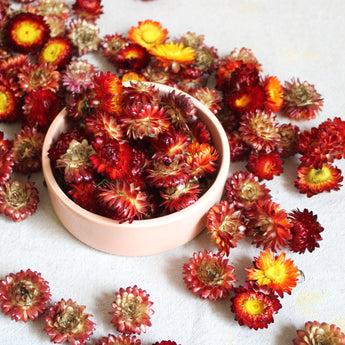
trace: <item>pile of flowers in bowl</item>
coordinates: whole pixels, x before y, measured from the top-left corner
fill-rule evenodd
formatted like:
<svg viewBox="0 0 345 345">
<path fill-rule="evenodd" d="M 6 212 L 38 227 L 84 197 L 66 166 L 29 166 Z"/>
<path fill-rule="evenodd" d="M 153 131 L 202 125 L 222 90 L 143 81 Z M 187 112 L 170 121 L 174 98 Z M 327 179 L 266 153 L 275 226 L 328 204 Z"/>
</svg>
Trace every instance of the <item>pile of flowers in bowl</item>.
<svg viewBox="0 0 345 345">
<path fill-rule="evenodd" d="M 323 99 L 312 84 L 295 78 L 282 84 L 277 77 L 263 74 L 262 66 L 249 48 L 235 49 L 224 57 L 219 57 L 217 49 L 206 44 L 203 36 L 191 32 L 172 40 L 168 40 L 168 30 L 158 22 L 148 19 L 130 28 L 127 35 L 115 33 L 100 38 L 97 20 L 103 11 L 100 0 L 87 1 L 77 0 L 70 9 L 62 0 L 19 1 L 24 3 L 15 11 L 7 0 L 0 2 L 1 27 L 0 64 L 0 121 L 7 123 L 20 122 L 22 128 L 12 141 L 0 131 L 0 213 L 16 222 L 21 221 L 36 211 L 39 200 L 38 191 L 31 182 L 21 182 L 15 179 L 15 172 L 29 174 L 41 171 L 44 140 L 54 130 L 49 125 L 57 120 L 69 121 L 64 130 L 49 136 L 49 146 L 46 150 L 56 181 L 72 201 L 96 216 L 101 215 L 127 226 L 190 209 L 215 181 L 224 152 L 217 148 L 207 125 L 197 117 L 196 101 L 219 120 L 227 137 L 227 148 L 232 162 L 245 162 L 246 171 L 236 172 L 226 180 L 222 200 L 208 208 L 204 224 L 219 252 L 204 250 L 194 254 L 183 266 L 183 279 L 188 289 L 202 299 L 217 300 L 231 295 L 231 308 L 239 324 L 255 329 L 266 328 L 281 307 L 280 299 L 296 286 L 300 273 L 293 261 L 277 251 L 288 249 L 299 254 L 314 251 L 319 245 L 323 228 L 310 209 L 285 211 L 274 201 L 264 182 L 282 174 L 286 158 L 296 155 L 300 162 L 294 184 L 298 191 L 310 198 L 319 193 L 339 190 L 343 179 L 340 169 L 333 164 L 336 159 L 345 158 L 345 121 L 338 117 L 326 120 L 316 127 L 301 131 L 297 124 L 301 120 L 315 119 L 323 105 Z M 45 307 L 41 305 L 30 315 L 23 314 L 9 291 L 25 291 L 8 289 L 10 285 L 25 276 L 43 291 L 43 305 L 47 304 L 50 295 L 47 284 L 30 271 L 8 276 L 1 281 L 0 296 L 2 311 L 17 320 L 34 319 Z M 247 280 L 240 287 L 235 285 L 234 267 L 228 264 L 230 252 L 245 236 L 263 250 L 247 270 Z M 315 321 L 306 323 L 305 330 L 298 330 L 294 344 L 310 344 L 326 338 L 344 345 L 344 335 L 337 326 Z M 54 342 L 68 341 L 75 343 L 75 338 L 55 333 L 52 321 L 59 308 L 71 307 L 83 314 L 84 308 L 69 300 L 53 305 L 45 319 Z M 114 66 L 115 73 L 100 71 L 82 56 L 96 51 Z M 78 341 L 84 344 L 95 326 L 87 321 L 86 331 Z M 159 90 L 163 85 L 176 90 L 162 94 Z M 141 343 L 136 340 L 118 339 L 123 342 Z M 103 343 L 117 341 L 109 336 Z"/>
</svg>

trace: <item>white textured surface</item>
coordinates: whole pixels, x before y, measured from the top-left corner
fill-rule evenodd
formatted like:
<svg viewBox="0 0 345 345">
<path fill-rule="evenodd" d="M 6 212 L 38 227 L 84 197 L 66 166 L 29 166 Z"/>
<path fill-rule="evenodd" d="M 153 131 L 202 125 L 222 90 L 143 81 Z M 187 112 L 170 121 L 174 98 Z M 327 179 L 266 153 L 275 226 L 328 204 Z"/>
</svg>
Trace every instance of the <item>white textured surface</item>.
<svg viewBox="0 0 345 345">
<path fill-rule="evenodd" d="M 286 252 L 305 274 L 305 279 L 288 295 L 282 299 L 282 308 L 275 317 L 275 322 L 266 329 L 256 331 L 239 326 L 230 310 L 230 298 L 215 302 L 200 300 L 185 288 L 181 273 L 183 263 L 188 261 L 195 251 L 214 248 L 206 231 L 185 246 L 163 254 L 149 257 L 119 257 L 96 251 L 79 242 L 64 229 L 53 212 L 43 182 L 42 174 L 33 174 L 30 179 L 36 182 L 41 200 L 37 213 L 23 222 L 16 224 L 0 217 L 0 280 L 11 272 L 29 268 L 38 271 L 50 284 L 53 302 L 70 298 L 86 306 L 96 324 L 96 330 L 89 344 L 94 344 L 102 336 L 116 332 L 110 322 L 111 303 L 118 288 L 136 285 L 149 292 L 155 313 L 152 318 L 152 327 L 139 337 L 144 345 L 148 345 L 158 341 L 171 339 L 182 345 L 255 344 L 291 345 L 297 329 L 303 327 L 305 322 L 316 320 L 336 324 L 345 331 L 344 305 L 345 293 L 344 283 L 345 261 L 343 256 L 345 239 L 344 222 L 345 186 L 339 191 L 307 198 L 293 187 L 298 159 L 291 159 L 284 165 L 285 173 L 267 183 L 274 200 L 287 210 L 307 208 L 317 214 L 319 222 L 325 227 L 319 249 L 302 255 Z M 298 123 L 303 130 L 338 115 L 345 119 L 345 102 L 344 93 L 345 77 L 343 59 L 345 51 L 343 41 L 345 4 L 343 0 L 321 1 L 295 0 L 285 1 L 213 0 L 159 0 L 148 2 L 137 0 L 103 0 L 105 14 L 100 18 L 101 35 L 116 33 L 126 34 L 130 28 L 145 19 L 157 20 L 168 29 L 171 38 L 180 36 L 189 31 L 204 35 L 206 44 L 216 47 L 221 57 L 236 48 L 250 47 L 262 65 L 265 74 L 276 75 L 282 83 L 294 77 L 312 83 L 324 98 L 323 111 L 315 121 Z M 34 322 L 15 322 L 0 312 L 0 344 L 23 345 L 51 343 L 43 330 L 44 324 L 42 318 Z M 261 251 L 245 241 L 231 251 L 230 258 L 240 285 L 245 280 L 244 267 L 250 267 L 254 256 L 258 256 Z M 0 129 L 11 137 L 17 128 L 12 125 L 0 124 Z M 232 164 L 231 173 L 244 168 L 239 164 Z M 345 161 L 337 161 L 336 165 L 344 171 Z M 103 58 L 89 59 L 98 63 Z"/>
</svg>

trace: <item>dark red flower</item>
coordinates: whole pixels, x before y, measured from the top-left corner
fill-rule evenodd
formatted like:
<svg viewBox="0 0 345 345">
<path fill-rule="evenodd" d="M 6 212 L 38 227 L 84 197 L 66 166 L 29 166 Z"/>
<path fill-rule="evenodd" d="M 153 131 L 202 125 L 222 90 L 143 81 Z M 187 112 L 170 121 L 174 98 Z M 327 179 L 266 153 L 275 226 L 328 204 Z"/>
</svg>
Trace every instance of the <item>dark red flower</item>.
<svg viewBox="0 0 345 345">
<path fill-rule="evenodd" d="M 145 67 L 146 67 L 150 60 L 150 56 L 147 50 L 143 47 L 138 44 L 130 43 L 123 48 L 119 50 L 115 57 L 114 56 L 113 62 L 117 68 L 119 73 L 123 73 L 129 71 L 136 71 L 140 70 Z"/>
<path fill-rule="evenodd" d="M 73 9 L 74 13 L 80 17 L 91 20 L 95 20 L 100 17 L 101 14 L 103 14 L 103 7 L 101 4 L 101 0 L 76 0 L 72 6 L 72 11 Z"/>
</svg>

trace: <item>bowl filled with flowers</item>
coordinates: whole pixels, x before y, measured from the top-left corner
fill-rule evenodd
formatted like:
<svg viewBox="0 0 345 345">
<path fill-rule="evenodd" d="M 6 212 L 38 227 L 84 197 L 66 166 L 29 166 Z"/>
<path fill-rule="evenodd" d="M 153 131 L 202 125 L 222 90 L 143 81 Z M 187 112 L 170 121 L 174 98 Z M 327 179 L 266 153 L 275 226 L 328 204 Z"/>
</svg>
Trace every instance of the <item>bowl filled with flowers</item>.
<svg viewBox="0 0 345 345">
<path fill-rule="evenodd" d="M 87 115 L 77 117 L 67 107 L 54 119 L 46 134 L 42 151 L 42 168 L 52 204 L 56 214 L 66 229 L 78 239 L 91 247 L 112 254 L 131 256 L 151 255 L 170 250 L 186 243 L 194 238 L 205 228 L 207 211 L 221 198 L 229 170 L 230 158 L 228 139 L 221 124 L 213 113 L 204 105 L 186 93 L 168 85 L 139 81 L 122 83 L 114 73 L 100 72 L 94 75 L 92 94 L 84 95 L 88 99 L 89 111 L 79 112 Z"/>
</svg>

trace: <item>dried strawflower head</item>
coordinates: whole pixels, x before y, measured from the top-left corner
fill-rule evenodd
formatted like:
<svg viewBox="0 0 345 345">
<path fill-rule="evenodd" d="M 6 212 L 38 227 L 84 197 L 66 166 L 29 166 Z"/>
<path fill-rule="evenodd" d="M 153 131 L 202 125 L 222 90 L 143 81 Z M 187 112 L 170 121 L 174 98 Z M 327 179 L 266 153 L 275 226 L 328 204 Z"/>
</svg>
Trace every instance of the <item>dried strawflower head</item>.
<svg viewBox="0 0 345 345">
<path fill-rule="evenodd" d="M 136 338 L 135 336 L 130 336 L 121 334 L 116 336 L 110 334 L 106 337 L 102 337 L 95 345 L 141 345 L 141 340 Z"/>
<path fill-rule="evenodd" d="M 78 304 L 70 299 L 66 300 L 62 299 L 58 302 L 54 303 L 54 305 L 49 308 L 49 312 L 44 318 L 46 326 L 44 329 L 50 337 L 51 342 L 60 343 L 67 341 L 73 345 L 81 345 L 86 343 L 90 339 L 90 335 L 92 335 L 96 325 L 89 319 L 92 315 L 85 312 L 86 307 Z"/>
<path fill-rule="evenodd" d="M 29 182 L 23 183 L 15 180 L 0 186 L 0 214 L 2 214 L 15 222 L 19 222 L 25 219 L 29 216 L 36 212 L 38 202 L 39 202 L 38 190 L 34 186 L 34 182 Z"/>
<path fill-rule="evenodd" d="M 102 13 L 103 15 L 103 7 L 101 4 L 101 0 L 76 0 L 72 6 L 72 9 L 75 14 L 80 17 L 89 20 L 95 20 L 99 18 Z"/>
<path fill-rule="evenodd" d="M 262 70 L 261 65 L 256 58 L 253 53 L 251 49 L 243 47 L 240 49 L 236 48 L 223 58 L 224 61 L 234 62 L 237 61 L 241 61 L 244 63 L 249 63 L 253 65 L 260 71 Z"/>
<path fill-rule="evenodd" d="M 247 230 L 248 236 L 252 236 L 252 243 L 258 247 L 260 246 L 266 249 L 270 249 L 275 252 L 280 249 L 288 246 L 288 241 L 292 238 L 291 232 L 292 222 L 287 218 L 287 214 L 284 209 L 280 209 L 278 204 L 270 200 L 262 201 L 264 200 L 258 200 L 252 208 L 246 214 L 249 220 L 247 223 Z"/>
<path fill-rule="evenodd" d="M 283 87 L 276 76 L 267 76 L 263 81 L 263 85 L 265 93 L 265 97 L 264 106 L 265 111 L 271 111 L 272 113 L 276 113 L 280 111 L 281 108 L 283 103 Z"/>
<path fill-rule="evenodd" d="M 46 63 L 52 65 L 57 69 L 60 70 L 66 66 L 70 61 L 73 55 L 73 47 L 71 42 L 68 38 L 59 36 L 60 37 L 54 37 L 49 39 L 45 44 L 37 56 L 37 60 L 40 65 Z"/>
<path fill-rule="evenodd" d="M 170 125 L 169 116 L 165 109 L 157 104 L 152 105 L 147 103 L 138 103 L 131 106 L 124 107 L 123 112 L 124 112 L 124 116 L 119 117 L 119 122 L 121 123 L 124 130 L 128 138 L 138 139 L 139 138 L 141 139 L 145 137 L 157 137 L 161 133 L 166 131 Z"/>
<path fill-rule="evenodd" d="M 101 44 L 102 52 L 103 56 L 110 62 L 114 64 L 117 53 L 124 48 L 129 44 L 129 42 L 128 38 L 124 37 L 123 35 L 119 34 L 115 33 L 117 34 L 108 35 L 110 34 L 104 36 L 102 41 Z"/>
<path fill-rule="evenodd" d="M 325 345 L 345 345 L 345 334 L 341 330 L 341 329 L 334 324 L 329 324 L 325 322 L 321 323 L 317 321 L 309 321 L 305 323 L 305 328 L 303 329 L 297 330 L 297 338 L 293 339 L 293 345 L 316 345 L 320 344 Z"/>
<path fill-rule="evenodd" d="M 163 28 L 161 24 L 158 22 L 150 20 L 146 20 L 138 23 L 138 27 L 133 27 L 129 30 L 128 34 L 129 38 L 132 42 L 136 43 L 148 49 L 152 47 L 165 42 L 168 36 L 168 32 L 167 29 Z"/>
<path fill-rule="evenodd" d="M 150 60 L 150 56 L 148 52 L 145 48 L 138 44 L 130 43 L 123 48 L 118 51 L 116 55 L 112 61 L 115 65 L 118 73 L 124 73 L 130 71 L 139 71 L 145 67 L 146 67 Z"/>
<path fill-rule="evenodd" d="M 50 34 L 50 30 L 48 25 L 44 20 L 43 16 L 37 14 L 31 13 L 19 13 L 10 18 L 10 19 L 7 23 L 5 29 L 5 34 L 6 40 L 8 45 L 13 51 L 21 53 L 27 53 L 34 52 L 41 48 L 46 42 L 49 38 Z"/>
<path fill-rule="evenodd" d="M 260 182 L 258 177 L 252 173 L 246 172 L 235 172 L 231 177 L 228 178 L 225 187 L 225 191 L 226 197 L 229 202 L 235 202 L 236 206 L 245 208 L 246 210 L 250 209 L 254 205 L 256 201 L 260 200 L 267 201 L 271 199 L 270 191 L 265 184 Z"/>
<path fill-rule="evenodd" d="M 22 66 L 26 64 L 28 61 L 28 55 L 26 54 L 21 54 L 13 56 L 12 56 L 5 59 L 0 62 L 0 70 L 4 73 L 10 78 L 15 77 L 20 70 Z"/>
<path fill-rule="evenodd" d="M 81 56 L 89 52 L 97 51 L 101 41 L 101 38 L 97 35 L 99 35 L 99 26 L 96 24 L 85 19 L 79 18 L 75 18 L 77 19 L 72 19 L 70 23 L 69 32 L 67 36 L 71 41 L 78 51 L 78 56 Z"/>
<path fill-rule="evenodd" d="M 85 138 L 80 142 L 74 139 L 69 143 L 69 146 L 64 154 L 61 155 L 56 164 L 58 168 L 63 169 L 64 179 L 67 183 L 75 183 L 92 180 L 93 176 L 92 164 L 89 157 L 95 153 L 92 147 Z"/>
<path fill-rule="evenodd" d="M 192 89 L 190 93 L 190 95 L 197 99 L 198 100 L 208 108 L 212 113 L 217 114 L 220 108 L 221 96 L 217 93 L 215 89 L 210 89 L 207 87 L 204 88 L 200 87 L 201 88 Z"/>
<path fill-rule="evenodd" d="M 278 123 L 275 117 L 271 116 L 266 112 L 258 111 L 254 113 L 249 113 L 242 116 L 242 120 L 239 128 L 242 138 L 249 146 L 258 151 L 264 151 L 267 153 L 274 151 L 278 147 L 280 140 L 280 136 L 278 127 Z"/>
<path fill-rule="evenodd" d="M 149 301 L 149 294 L 144 290 L 143 290 L 135 285 L 132 287 L 120 288 L 119 292 L 115 293 L 115 301 L 111 304 L 114 310 L 108 313 L 114 316 L 111 321 L 118 331 L 127 334 L 135 333 L 139 334 L 146 332 L 146 328 L 152 326 L 150 318 L 154 313 L 152 308 L 153 302 Z"/>
<path fill-rule="evenodd" d="M 157 103 L 159 100 L 159 90 L 152 84 L 148 83 L 144 83 L 139 81 L 140 82 L 130 82 L 130 86 L 126 86 L 123 88 L 122 99 L 123 104 L 126 104 L 126 106 L 131 106 L 137 103 Z"/>
<path fill-rule="evenodd" d="M 307 119 L 314 119 L 322 107 L 323 105 L 323 100 L 320 94 L 316 91 L 314 86 L 305 81 L 302 83 L 298 80 L 292 79 L 290 83 L 286 81 L 284 86 L 283 93 L 283 99 L 284 99 L 281 111 L 281 113 L 287 116 L 292 119 L 296 120 Z"/>
<path fill-rule="evenodd" d="M 211 235 L 211 239 L 217 244 L 219 254 L 224 255 L 229 255 L 230 249 L 237 246 L 237 242 L 245 237 L 245 228 L 243 214 L 241 210 L 237 210 L 234 203 L 229 203 L 225 199 L 218 204 L 214 205 L 207 213 L 207 218 L 206 227 Z"/>
<path fill-rule="evenodd" d="M 242 161 L 243 161 L 247 160 L 251 151 L 251 148 L 243 141 L 241 136 L 239 132 L 236 130 L 234 130 L 229 133 L 228 131 L 226 132 L 230 149 L 230 158 L 231 162 Z"/>
<path fill-rule="evenodd" d="M 17 76 L 19 85 L 22 90 L 27 93 L 33 90 L 37 90 L 41 89 L 45 90 L 49 90 L 55 93 L 60 87 L 60 79 L 61 77 L 59 71 L 57 71 L 53 65 L 43 62 L 45 63 L 37 65 L 30 63 L 24 65 L 21 69 Z"/>
<path fill-rule="evenodd" d="M 233 288 L 233 284 L 237 281 L 234 274 L 234 267 L 229 264 L 229 260 L 220 255 L 214 253 L 210 251 L 205 250 L 193 254 L 189 261 L 183 265 L 183 279 L 188 289 L 198 296 L 203 299 L 216 300 L 227 297 Z"/>
<path fill-rule="evenodd" d="M 273 253 L 267 248 L 265 252 L 261 252 L 259 257 L 254 259 L 254 268 L 246 268 L 248 278 L 256 282 L 259 286 L 264 285 L 269 287 L 282 298 L 284 293 L 291 294 L 292 289 L 295 287 L 299 276 L 299 271 L 292 259 L 286 259 L 286 254 L 282 253 L 278 256 Z"/>
<path fill-rule="evenodd" d="M 12 151 L 13 155 L 13 159 L 15 163 L 15 170 L 26 174 L 34 172 L 40 171 L 42 166 L 41 157 L 44 138 L 44 133 L 41 132 L 34 127 L 28 127 L 26 126 L 21 128 L 19 133 L 15 134 L 15 138 L 13 142 L 13 147 Z"/>
<path fill-rule="evenodd" d="M 234 289 L 235 295 L 231 299 L 232 302 L 231 309 L 235 314 L 235 318 L 241 326 L 245 325 L 256 330 L 263 328 L 267 328 L 270 323 L 274 322 L 273 315 L 281 308 L 281 304 L 279 301 L 278 296 L 273 293 L 271 289 L 263 286 L 260 287 L 252 282 L 246 281 L 245 285 Z"/>
<path fill-rule="evenodd" d="M 66 67 L 66 68 L 62 73 L 62 82 L 67 91 L 79 93 L 82 93 L 89 89 L 93 88 L 93 78 L 96 73 L 96 67 L 92 65 L 85 60 L 72 60 Z"/>
<path fill-rule="evenodd" d="M 297 177 L 294 182 L 296 187 L 300 193 L 307 194 L 307 197 L 311 197 L 317 194 L 324 192 L 336 191 L 340 189 L 343 178 L 342 174 L 340 169 L 336 167 L 329 164 L 324 164 L 321 168 L 317 169 L 312 166 L 306 166 L 302 164 L 297 168 Z"/>
<path fill-rule="evenodd" d="M 31 11 L 35 13 L 39 14 L 45 17 L 54 16 L 56 16 L 61 18 L 65 21 L 69 20 L 70 15 L 70 11 L 69 7 L 65 4 L 65 0 L 39 0 L 37 6 L 34 6 L 30 8 Z"/>
<path fill-rule="evenodd" d="M 144 75 L 134 72 L 130 71 L 125 73 L 121 76 L 121 80 L 123 83 L 126 82 L 134 82 L 143 81 L 147 81 L 147 80 Z"/>
<path fill-rule="evenodd" d="M 73 184 L 70 185 L 71 190 L 68 190 L 68 194 L 76 204 L 91 212 L 97 213 L 98 209 L 98 204 L 96 198 L 96 183 L 92 180 L 90 181 L 84 181 Z"/>
<path fill-rule="evenodd" d="M 193 63 L 195 58 L 195 50 L 190 47 L 186 47 L 181 43 L 179 44 L 172 41 L 156 45 L 149 48 L 149 52 L 156 58 L 157 58 L 164 67 L 169 67 L 175 74 L 179 71 L 181 67 L 185 67 L 188 65 Z"/>
<path fill-rule="evenodd" d="M 292 232 L 292 237 L 289 243 L 289 248 L 294 252 L 302 254 L 307 250 L 310 252 L 314 251 L 315 248 L 320 247 L 318 242 L 322 240 L 320 233 L 325 229 L 321 225 L 317 220 L 317 215 L 307 209 L 301 211 L 298 209 L 295 210 L 291 211 L 288 215 L 292 223 L 291 234 Z"/>
<path fill-rule="evenodd" d="M 20 113 L 20 110 L 18 106 L 18 97 L 16 97 L 14 90 L 1 83 L 0 84 L 0 121 L 8 122 L 12 122 L 18 118 Z"/>
<path fill-rule="evenodd" d="M 43 132 L 46 132 L 51 123 L 56 116 L 60 111 L 62 109 L 62 105 L 57 95 L 53 92 L 49 90 L 39 89 L 37 90 L 33 90 L 26 95 L 24 99 L 23 112 L 23 123 L 30 127 L 37 127 L 37 129 Z"/>
<path fill-rule="evenodd" d="M 283 171 L 283 161 L 280 157 L 279 152 L 272 152 L 268 153 L 260 151 L 262 152 L 254 152 L 249 155 L 248 162 L 246 168 L 255 175 L 261 180 L 271 180 L 275 176 L 279 176 Z"/>
<path fill-rule="evenodd" d="M 135 219 L 141 219 L 149 215 L 151 208 L 147 192 L 142 186 L 122 179 L 119 179 L 102 184 L 96 191 L 99 204 L 102 205 L 104 214 L 109 217 L 119 221 L 119 223 L 127 222 L 131 223 Z"/>
<path fill-rule="evenodd" d="M 12 320 L 27 322 L 29 319 L 34 320 L 38 318 L 46 309 L 51 296 L 48 282 L 44 280 L 38 272 L 28 269 L 25 271 L 22 270 L 15 274 L 12 273 L 8 275 L 2 280 L 0 282 L 0 300 L 2 312 L 10 316 Z"/>
</svg>

